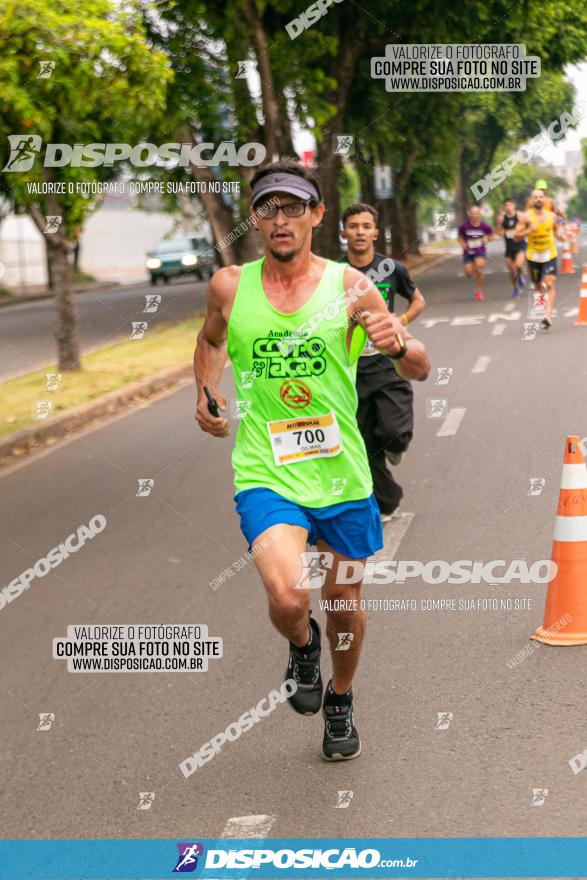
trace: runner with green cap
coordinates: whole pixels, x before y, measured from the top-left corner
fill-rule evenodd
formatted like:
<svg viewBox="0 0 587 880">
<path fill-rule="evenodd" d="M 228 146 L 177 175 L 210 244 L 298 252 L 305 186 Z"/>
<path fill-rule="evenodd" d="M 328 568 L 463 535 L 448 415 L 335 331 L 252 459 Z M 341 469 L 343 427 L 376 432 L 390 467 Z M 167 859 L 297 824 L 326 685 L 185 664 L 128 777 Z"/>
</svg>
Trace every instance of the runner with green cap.
<svg viewBox="0 0 587 880">
<path fill-rule="evenodd" d="M 535 182 L 534 190 L 541 190 L 544 195 L 544 210 L 550 211 L 554 212 L 559 223 L 566 218 L 565 212 L 556 205 L 553 199 L 547 194 L 548 184 L 545 178 L 540 178 Z M 527 199 L 525 210 L 527 211 L 531 209 L 533 205 L 533 194 Z"/>
<path fill-rule="evenodd" d="M 338 576 L 339 563 L 360 563 L 383 547 L 380 513 L 373 495 L 366 450 L 357 425 L 356 361 L 368 337 L 406 379 L 425 380 L 431 367 L 424 346 L 410 336 L 396 317 L 390 313 L 375 286 L 359 271 L 311 253 L 312 232 L 320 225 L 325 209 L 316 172 L 290 160 L 283 160 L 260 169 L 251 180 L 253 221 L 263 243 L 264 255 L 259 261 L 219 269 L 208 286 L 206 315 L 195 351 L 195 372 L 198 389 L 197 420 L 202 430 L 222 439 L 230 436 L 230 424 L 224 414 L 212 415 L 205 388 L 223 411 L 227 401 L 218 390 L 227 354 L 231 360 L 236 392 L 235 417 L 239 420 L 232 460 L 235 476 L 237 513 L 267 594 L 270 620 L 290 644 L 286 677 L 297 684 L 288 702 L 300 714 L 315 714 L 322 708 L 325 725 L 322 753 L 327 760 L 346 760 L 359 756 L 362 747 L 353 717 L 352 680 L 358 664 L 366 617 L 360 606 L 362 580 Z M 310 612 L 310 589 L 320 587 L 327 611 L 327 633 L 332 657 L 333 675 L 324 692 L 320 669 L 321 632 Z M 307 544 L 316 545 L 316 553 L 307 553 Z"/>
</svg>

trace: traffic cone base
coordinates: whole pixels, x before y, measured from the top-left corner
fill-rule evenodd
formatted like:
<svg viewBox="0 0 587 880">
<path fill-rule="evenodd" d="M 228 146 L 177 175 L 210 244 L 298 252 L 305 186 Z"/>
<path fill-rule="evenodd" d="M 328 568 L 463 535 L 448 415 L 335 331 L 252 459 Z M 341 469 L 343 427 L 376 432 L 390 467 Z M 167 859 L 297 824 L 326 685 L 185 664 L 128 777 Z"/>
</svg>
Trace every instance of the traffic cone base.
<svg viewBox="0 0 587 880">
<path fill-rule="evenodd" d="M 563 248 L 563 254 L 561 268 L 561 274 L 573 274 L 575 270 L 574 269 L 573 262 L 570 249 L 570 245 L 568 241 L 565 241 Z"/>
<path fill-rule="evenodd" d="M 587 644 L 587 633 L 569 635 L 569 637 L 563 633 L 552 630 L 548 630 L 541 626 L 537 629 L 535 634 L 529 638 L 551 646 L 575 646 Z"/>
<path fill-rule="evenodd" d="M 543 623 L 531 638 L 546 644 L 557 646 L 587 644 L 587 471 L 578 436 L 567 437 L 552 551 L 552 561 L 556 566 L 556 575 L 548 586 Z"/>
</svg>

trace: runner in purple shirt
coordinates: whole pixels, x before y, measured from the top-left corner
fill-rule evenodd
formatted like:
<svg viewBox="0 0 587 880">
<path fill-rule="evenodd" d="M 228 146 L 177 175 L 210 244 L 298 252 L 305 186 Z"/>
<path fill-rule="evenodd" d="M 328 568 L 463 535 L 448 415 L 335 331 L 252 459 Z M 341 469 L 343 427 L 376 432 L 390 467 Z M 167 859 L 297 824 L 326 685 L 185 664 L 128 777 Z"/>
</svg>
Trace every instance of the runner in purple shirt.
<svg viewBox="0 0 587 880">
<path fill-rule="evenodd" d="M 479 301 L 484 300 L 484 295 L 482 291 L 486 250 L 485 243 L 493 237 L 493 228 L 482 221 L 479 206 L 472 206 L 468 212 L 469 220 L 460 226 L 458 232 L 459 241 L 463 249 L 463 256 L 465 267 L 465 274 L 469 277 L 473 277 L 474 271 L 477 287 L 474 298 Z"/>
</svg>

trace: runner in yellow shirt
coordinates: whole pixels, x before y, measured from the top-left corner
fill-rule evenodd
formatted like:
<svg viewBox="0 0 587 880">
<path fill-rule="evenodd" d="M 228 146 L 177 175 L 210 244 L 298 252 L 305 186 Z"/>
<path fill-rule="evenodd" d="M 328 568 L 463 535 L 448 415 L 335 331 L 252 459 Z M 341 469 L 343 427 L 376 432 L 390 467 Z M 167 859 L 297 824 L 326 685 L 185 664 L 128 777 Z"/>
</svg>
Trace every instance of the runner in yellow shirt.
<svg viewBox="0 0 587 880">
<path fill-rule="evenodd" d="M 536 293 L 546 293 L 546 310 L 541 322 L 543 328 L 548 329 L 552 324 L 552 313 L 556 299 L 557 249 L 555 237 L 564 242 L 564 233 L 557 225 L 555 212 L 545 209 L 545 196 L 542 190 L 533 190 L 531 198 L 532 207 L 520 216 L 520 221 L 515 231 L 514 240 L 520 241 L 527 236 L 527 257 L 529 272 L 534 283 Z"/>
<path fill-rule="evenodd" d="M 539 189 L 543 191 L 544 195 L 544 204 L 545 210 L 554 212 L 559 220 L 561 222 L 566 219 L 566 214 L 554 201 L 548 194 L 547 190 L 549 185 L 545 179 L 538 179 L 535 184 L 535 189 Z M 525 208 L 526 211 L 532 207 L 532 195 L 527 201 Z"/>
</svg>

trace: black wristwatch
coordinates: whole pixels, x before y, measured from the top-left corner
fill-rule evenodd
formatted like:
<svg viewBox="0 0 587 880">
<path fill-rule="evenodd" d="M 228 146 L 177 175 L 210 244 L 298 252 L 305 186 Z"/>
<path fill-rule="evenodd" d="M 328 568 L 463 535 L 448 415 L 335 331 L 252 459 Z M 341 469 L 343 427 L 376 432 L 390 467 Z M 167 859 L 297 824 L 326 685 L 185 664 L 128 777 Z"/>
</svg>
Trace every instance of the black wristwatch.
<svg viewBox="0 0 587 880">
<path fill-rule="evenodd" d="M 389 355 L 390 358 L 394 360 L 398 360 L 404 357 L 408 351 L 408 348 L 404 339 L 401 333 L 396 333 L 395 336 L 397 340 L 401 347 L 399 352 L 395 355 Z"/>
</svg>

